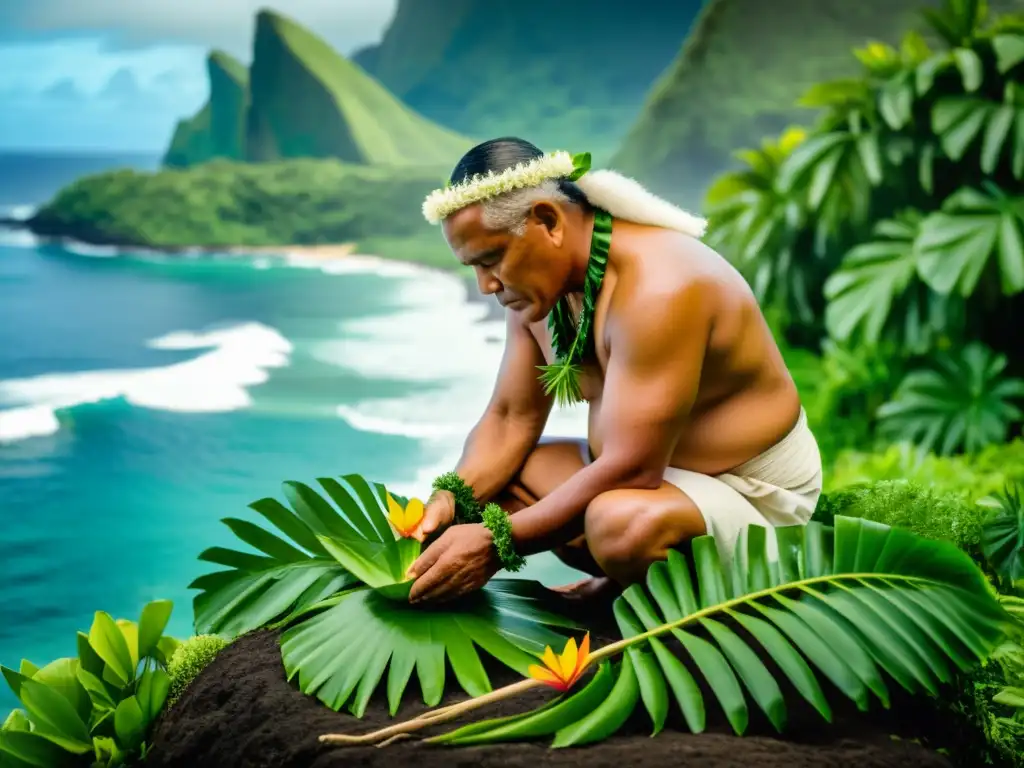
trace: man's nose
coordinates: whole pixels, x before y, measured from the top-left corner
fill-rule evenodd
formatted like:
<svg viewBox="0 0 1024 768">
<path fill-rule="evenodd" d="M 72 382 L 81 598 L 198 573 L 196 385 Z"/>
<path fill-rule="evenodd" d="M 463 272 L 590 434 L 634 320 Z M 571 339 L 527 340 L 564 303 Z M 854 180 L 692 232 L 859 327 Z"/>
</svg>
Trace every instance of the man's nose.
<svg viewBox="0 0 1024 768">
<path fill-rule="evenodd" d="M 498 293 L 503 287 L 500 281 L 489 271 L 480 267 L 475 267 L 479 291 L 485 295 L 492 295 Z"/>
</svg>

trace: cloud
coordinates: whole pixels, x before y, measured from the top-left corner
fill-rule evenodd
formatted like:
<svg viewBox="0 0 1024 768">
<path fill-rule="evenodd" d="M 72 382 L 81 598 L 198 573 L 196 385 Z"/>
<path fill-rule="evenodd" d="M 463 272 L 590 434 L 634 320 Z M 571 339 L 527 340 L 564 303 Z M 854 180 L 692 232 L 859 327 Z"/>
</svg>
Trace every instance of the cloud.
<svg viewBox="0 0 1024 768">
<path fill-rule="evenodd" d="M 169 70 L 179 71 L 183 78 L 201 86 L 205 83 L 205 50 L 197 46 L 171 45 L 160 45 L 141 50 L 108 51 L 98 38 L 86 39 L 79 38 L 60 41 L 0 45 L 0 91 L 19 90 L 39 93 L 63 79 L 71 79 L 84 94 L 93 95 L 105 87 L 112 76 L 123 68 L 128 68 L 144 87 Z"/>
<path fill-rule="evenodd" d="M 101 35 L 106 44 L 114 48 L 133 48 L 172 43 L 224 49 L 244 60 L 249 58 L 255 13 L 267 5 L 266 0 L 175 0 L 171 2 L 128 2 L 122 0 L 33 0 L 29 2 L 0 3 L 0 20 L 0 33 L 7 39 L 18 39 L 78 35 Z M 342 52 L 347 53 L 378 40 L 393 15 L 397 0 L 290 0 L 271 6 L 314 30 Z"/>
<path fill-rule="evenodd" d="M 91 148 L 158 150 L 165 145 L 179 117 L 194 113 L 208 95 L 203 48 L 182 46 L 159 46 L 143 50 L 106 51 L 100 41 L 95 39 L 0 46 L 0 146 L 22 148 L 62 147 L 68 149 Z"/>
<path fill-rule="evenodd" d="M 72 78 L 63 78 L 52 85 L 43 92 L 43 96 L 56 101 L 69 102 L 80 102 L 85 98 Z"/>
</svg>

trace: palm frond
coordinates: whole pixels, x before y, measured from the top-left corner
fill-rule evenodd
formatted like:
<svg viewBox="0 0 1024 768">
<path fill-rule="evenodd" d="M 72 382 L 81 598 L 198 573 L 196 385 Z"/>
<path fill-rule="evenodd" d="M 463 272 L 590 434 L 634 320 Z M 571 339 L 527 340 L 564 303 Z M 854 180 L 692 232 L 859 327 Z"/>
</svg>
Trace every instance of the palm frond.
<svg viewBox="0 0 1024 768">
<path fill-rule="evenodd" d="M 781 686 L 758 655 L 766 653 L 802 697 L 828 721 L 832 713 L 814 670 L 864 710 L 874 698 L 888 707 L 890 679 L 909 691 L 937 692 L 939 684 L 951 680 L 955 669 L 967 670 L 989 655 L 1005 635 L 1012 620 L 993 595 L 982 573 L 967 555 L 949 543 L 925 539 L 907 531 L 860 519 L 836 516 L 834 529 L 817 523 L 777 529 L 779 559 L 769 560 L 766 529 L 752 525 L 740 540 L 731 568 L 723 568 L 712 537 L 704 536 L 693 541 L 693 568 L 677 551 L 650 567 L 645 585 L 633 585 L 615 602 L 615 615 L 624 640 L 595 651 L 591 658 L 601 666 L 586 686 L 537 711 L 502 720 L 474 723 L 432 740 L 449 744 L 482 743 L 553 736 L 553 747 L 598 741 L 615 733 L 642 702 L 656 734 L 663 726 L 672 700 L 693 732 L 705 730 L 706 704 L 692 669 L 704 678 L 737 734 L 743 734 L 749 722 L 749 698 L 780 731 L 786 724 L 786 709 Z"/>
</svg>

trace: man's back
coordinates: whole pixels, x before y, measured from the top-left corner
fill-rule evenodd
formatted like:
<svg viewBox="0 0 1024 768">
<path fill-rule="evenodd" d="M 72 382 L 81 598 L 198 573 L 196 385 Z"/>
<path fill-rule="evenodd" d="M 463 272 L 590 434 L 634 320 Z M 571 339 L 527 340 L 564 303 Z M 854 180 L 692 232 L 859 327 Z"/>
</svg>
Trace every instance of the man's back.
<svg viewBox="0 0 1024 768">
<path fill-rule="evenodd" d="M 601 454 L 603 443 L 601 412 L 609 361 L 623 350 L 616 350 L 610 329 L 629 320 L 630 313 L 655 312 L 666 306 L 673 307 L 660 322 L 672 324 L 668 338 L 693 343 L 695 334 L 705 335 L 699 388 L 668 464 L 706 474 L 718 474 L 749 460 L 778 442 L 796 423 L 800 407 L 797 392 L 757 302 L 742 276 L 718 254 L 695 239 L 680 234 L 616 220 L 605 281 L 597 303 L 594 332 L 597 362 L 586 366 L 580 383 L 589 405 L 589 443 L 594 457 Z M 553 362 L 550 337 L 545 321 L 529 326 L 547 362 Z M 672 355 L 675 348 L 665 345 L 663 334 L 657 342 L 640 336 L 629 340 L 630 346 L 660 345 L 647 351 L 654 355 Z M 672 381 L 666 381 L 660 389 L 645 392 L 644 398 L 671 397 Z"/>
</svg>

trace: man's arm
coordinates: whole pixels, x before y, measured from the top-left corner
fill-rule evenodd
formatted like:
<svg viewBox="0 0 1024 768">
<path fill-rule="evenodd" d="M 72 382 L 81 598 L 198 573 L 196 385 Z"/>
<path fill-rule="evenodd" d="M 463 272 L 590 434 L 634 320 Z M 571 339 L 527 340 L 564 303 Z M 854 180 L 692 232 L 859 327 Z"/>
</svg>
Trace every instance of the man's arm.
<svg viewBox="0 0 1024 768">
<path fill-rule="evenodd" d="M 544 393 L 537 367 L 545 362 L 540 348 L 531 332 L 516 313 L 508 312 L 506 322 L 506 344 L 492 397 L 483 415 L 467 438 L 462 455 L 455 471 L 473 490 L 479 502 L 484 503 L 505 488 L 519 470 L 542 433 L 554 401 Z"/>
<path fill-rule="evenodd" d="M 696 396 L 711 327 L 710 287 L 697 281 L 671 291 L 648 287 L 644 290 L 622 285 L 622 298 L 611 305 L 607 332 L 610 349 L 599 422 L 603 445 L 601 455 L 541 501 L 511 517 L 513 537 L 518 553 L 525 555 L 547 550 L 580 534 L 586 507 L 600 494 L 620 488 L 657 488 Z"/>
</svg>

